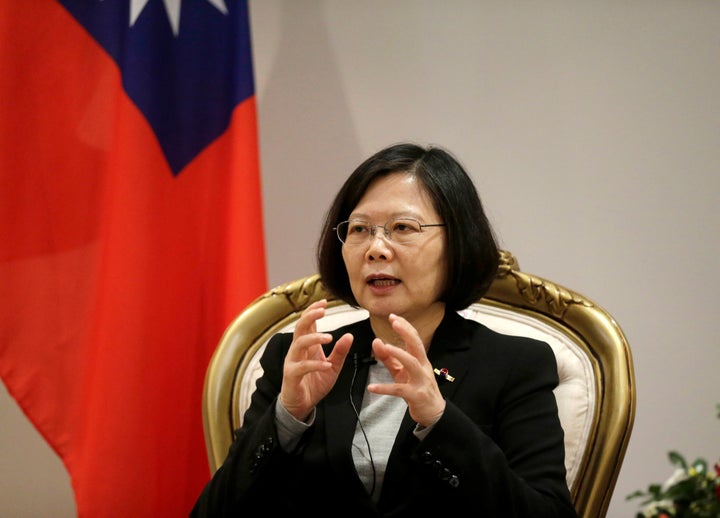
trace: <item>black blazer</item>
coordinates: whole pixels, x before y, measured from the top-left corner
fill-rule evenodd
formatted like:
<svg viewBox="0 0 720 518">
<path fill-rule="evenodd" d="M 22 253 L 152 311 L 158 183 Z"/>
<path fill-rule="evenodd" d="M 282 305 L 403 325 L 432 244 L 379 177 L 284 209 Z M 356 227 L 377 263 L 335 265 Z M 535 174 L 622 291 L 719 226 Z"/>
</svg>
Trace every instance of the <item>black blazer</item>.
<svg viewBox="0 0 720 518">
<path fill-rule="evenodd" d="M 253 513 L 297 513 L 315 516 L 363 517 L 390 516 L 415 518 L 430 515 L 500 517 L 576 517 L 565 478 L 563 434 L 553 390 L 559 384 L 555 357 L 549 345 L 541 341 L 499 334 L 454 312 L 447 312 L 431 343 L 428 356 L 434 368 L 447 368 L 455 382 L 438 377 L 439 387 L 447 402 L 445 413 L 422 442 L 412 433 L 415 425 L 406 411 L 389 458 L 379 503 L 373 503 L 355 471 L 351 447 L 357 420 L 349 400 L 354 369 L 353 356 L 369 357 L 373 335 L 368 319 L 336 330 L 333 342 L 348 331 L 356 337 L 346 363 L 333 389 L 317 407 L 314 425 L 304 434 L 297 452 L 286 454 L 278 444 L 273 408 L 280 389 L 284 357 L 292 341 L 292 334 L 276 334 L 268 344 L 261 361 L 264 372 L 226 459 L 203 491 L 190 515 L 194 517 L 227 516 L 249 516 Z M 361 364 L 352 390 L 356 408 L 360 408 L 369 368 Z"/>
</svg>

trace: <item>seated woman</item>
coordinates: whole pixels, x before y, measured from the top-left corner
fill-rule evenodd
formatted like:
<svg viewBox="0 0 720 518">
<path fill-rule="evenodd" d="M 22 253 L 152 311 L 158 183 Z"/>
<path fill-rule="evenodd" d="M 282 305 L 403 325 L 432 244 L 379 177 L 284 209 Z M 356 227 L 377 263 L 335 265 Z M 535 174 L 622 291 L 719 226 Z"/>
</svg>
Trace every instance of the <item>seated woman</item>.
<svg viewBox="0 0 720 518">
<path fill-rule="evenodd" d="M 207 484 L 192 511 L 191 516 L 243 516 L 256 512 L 368 517 L 387 516 L 416 518 L 430 514 L 494 517 L 576 517 L 565 478 L 563 432 L 553 391 L 559 382 L 553 350 L 545 342 L 500 334 L 457 313 L 484 295 L 498 268 L 498 246 L 476 189 L 462 165 L 445 149 L 402 143 L 381 150 L 360 164 L 340 189 L 327 214 L 317 248 L 318 269 L 325 287 L 335 296 L 370 313 L 368 319 L 328 332 L 317 332 L 316 323 L 325 313 L 326 301 L 315 302 L 302 313 L 293 333 L 279 333 L 270 340 L 261 359 L 263 373 L 226 460 Z"/>
</svg>

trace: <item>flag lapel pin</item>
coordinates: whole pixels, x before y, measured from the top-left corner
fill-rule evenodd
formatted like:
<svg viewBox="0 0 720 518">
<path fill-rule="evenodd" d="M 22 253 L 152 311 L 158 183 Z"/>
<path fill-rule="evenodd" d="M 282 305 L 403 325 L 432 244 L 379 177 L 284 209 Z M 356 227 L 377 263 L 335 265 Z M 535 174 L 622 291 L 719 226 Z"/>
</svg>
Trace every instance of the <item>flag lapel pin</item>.
<svg viewBox="0 0 720 518">
<path fill-rule="evenodd" d="M 434 368 L 434 373 L 438 376 L 445 379 L 450 382 L 452 382 L 456 379 L 454 377 L 450 375 L 448 369 L 444 367 L 440 369 Z"/>
</svg>

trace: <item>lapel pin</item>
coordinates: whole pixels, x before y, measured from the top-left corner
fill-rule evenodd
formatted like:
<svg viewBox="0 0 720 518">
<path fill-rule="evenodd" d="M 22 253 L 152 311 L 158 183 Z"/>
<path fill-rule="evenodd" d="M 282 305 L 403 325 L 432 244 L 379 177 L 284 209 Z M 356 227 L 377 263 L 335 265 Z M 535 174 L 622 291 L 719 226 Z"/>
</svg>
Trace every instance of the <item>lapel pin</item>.
<svg viewBox="0 0 720 518">
<path fill-rule="evenodd" d="M 443 378 L 450 382 L 454 382 L 455 378 L 449 374 L 449 372 L 447 368 L 442 368 L 440 369 L 434 368 L 434 373 L 438 376 Z"/>
</svg>

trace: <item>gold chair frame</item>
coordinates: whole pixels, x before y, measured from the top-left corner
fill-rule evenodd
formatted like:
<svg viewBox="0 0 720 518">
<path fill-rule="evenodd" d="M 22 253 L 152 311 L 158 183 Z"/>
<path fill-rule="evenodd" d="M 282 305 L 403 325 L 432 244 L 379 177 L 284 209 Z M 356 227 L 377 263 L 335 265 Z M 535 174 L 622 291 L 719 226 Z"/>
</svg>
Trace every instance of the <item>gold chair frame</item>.
<svg viewBox="0 0 720 518">
<path fill-rule="evenodd" d="M 624 334 L 610 314 L 597 304 L 580 294 L 545 279 L 520 271 L 518 262 L 510 252 L 502 251 L 501 266 L 487 293 L 477 304 L 499 308 L 542 322 L 574 340 L 586 356 L 594 376 L 594 407 L 588 416 L 589 430 L 583 452 L 570 488 L 573 501 L 580 517 L 601 518 L 606 515 L 633 427 L 636 403 L 634 371 L 630 349 Z M 248 397 L 240 394 L 243 377 L 256 354 L 273 334 L 292 325 L 309 304 L 323 298 L 328 299 L 328 309 L 345 304 L 327 293 L 316 274 L 271 289 L 248 306 L 227 328 L 214 353 L 207 370 L 203 395 L 203 422 L 210 468 L 214 472 L 222 463 L 233 439 L 233 431 L 240 426 Z"/>
</svg>

